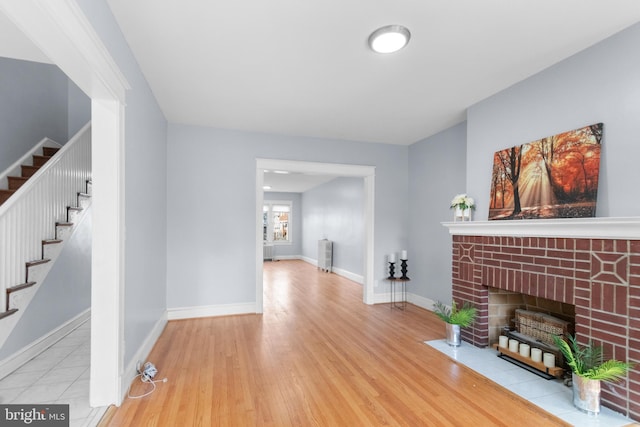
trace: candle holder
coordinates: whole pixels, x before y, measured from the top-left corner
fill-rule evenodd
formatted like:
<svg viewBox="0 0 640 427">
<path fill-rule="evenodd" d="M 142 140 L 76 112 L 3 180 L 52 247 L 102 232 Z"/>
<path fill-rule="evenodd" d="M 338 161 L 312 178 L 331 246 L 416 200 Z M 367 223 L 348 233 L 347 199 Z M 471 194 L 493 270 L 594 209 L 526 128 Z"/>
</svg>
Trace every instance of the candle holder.
<svg viewBox="0 0 640 427">
<path fill-rule="evenodd" d="M 388 279 L 395 279 L 395 262 L 389 262 L 389 275 Z"/>
<path fill-rule="evenodd" d="M 401 279 L 404 280 L 409 280 L 408 276 L 407 275 L 407 260 L 405 259 L 401 259 L 401 272 L 402 274 Z"/>
</svg>

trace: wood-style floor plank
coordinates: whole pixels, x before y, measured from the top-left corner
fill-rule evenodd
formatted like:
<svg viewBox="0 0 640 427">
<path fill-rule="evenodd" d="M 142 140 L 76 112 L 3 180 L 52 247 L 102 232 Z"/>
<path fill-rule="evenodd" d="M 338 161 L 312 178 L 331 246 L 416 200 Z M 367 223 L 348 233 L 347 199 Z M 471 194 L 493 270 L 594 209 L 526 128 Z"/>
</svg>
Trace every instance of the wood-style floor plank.
<svg viewBox="0 0 640 427">
<path fill-rule="evenodd" d="M 515 414 L 519 426 L 559 426 L 567 424 L 426 345 L 423 341 L 444 338 L 444 324 L 430 312 L 410 304 L 405 311 L 391 310 L 387 304 L 369 306 L 362 304 L 362 286 L 334 274 L 323 273 L 303 261 L 278 261 L 264 264 L 265 314 L 218 317 L 170 321 L 150 355 L 159 372 L 156 378 L 168 378 L 168 383 L 158 383 L 155 393 L 140 399 L 126 399 L 120 408 L 110 408 L 100 426 L 309 426 L 510 426 Z M 131 389 L 132 394 L 143 394 L 150 386 L 135 380 Z"/>
</svg>

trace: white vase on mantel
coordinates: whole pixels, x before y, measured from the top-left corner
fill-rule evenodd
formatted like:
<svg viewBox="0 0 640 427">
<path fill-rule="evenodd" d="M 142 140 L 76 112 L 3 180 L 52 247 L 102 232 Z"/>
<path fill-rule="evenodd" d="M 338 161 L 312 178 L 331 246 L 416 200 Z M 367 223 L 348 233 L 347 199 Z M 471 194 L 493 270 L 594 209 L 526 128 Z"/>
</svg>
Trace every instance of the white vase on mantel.
<svg viewBox="0 0 640 427">
<path fill-rule="evenodd" d="M 455 207 L 454 210 L 454 222 L 459 221 L 471 221 L 471 209 L 469 208 L 463 209 L 459 207 Z"/>
</svg>

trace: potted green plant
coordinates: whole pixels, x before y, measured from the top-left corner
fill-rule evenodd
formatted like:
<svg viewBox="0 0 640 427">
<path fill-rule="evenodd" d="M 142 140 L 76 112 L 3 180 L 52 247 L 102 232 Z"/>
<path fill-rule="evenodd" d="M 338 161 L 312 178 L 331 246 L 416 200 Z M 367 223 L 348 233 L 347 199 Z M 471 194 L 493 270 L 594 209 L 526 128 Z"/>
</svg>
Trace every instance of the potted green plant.
<svg viewBox="0 0 640 427">
<path fill-rule="evenodd" d="M 572 373 L 573 403 L 577 409 L 590 414 L 598 414 L 600 410 L 600 401 L 601 381 L 618 381 L 624 378 L 629 370 L 633 367 L 633 364 L 612 359 L 604 361 L 603 347 L 590 345 L 582 346 L 578 344 L 575 336 L 568 336 L 567 341 L 558 336 L 554 336 L 555 343 L 559 348 Z"/>
<path fill-rule="evenodd" d="M 470 326 L 475 321 L 477 314 L 477 310 L 467 302 L 464 303 L 462 307 L 458 307 L 455 301 L 452 301 L 452 304 L 450 308 L 445 305 L 442 302 L 438 301 L 434 303 L 434 313 L 446 323 L 446 342 L 451 346 L 460 346 L 461 342 L 460 335 L 461 328 Z"/>
</svg>

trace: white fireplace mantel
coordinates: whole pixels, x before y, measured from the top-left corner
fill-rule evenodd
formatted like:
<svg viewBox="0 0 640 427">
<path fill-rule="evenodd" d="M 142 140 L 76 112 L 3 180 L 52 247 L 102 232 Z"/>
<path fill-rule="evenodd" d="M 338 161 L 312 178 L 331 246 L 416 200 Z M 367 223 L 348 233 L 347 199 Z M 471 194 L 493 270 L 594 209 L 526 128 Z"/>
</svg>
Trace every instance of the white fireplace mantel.
<svg viewBox="0 0 640 427">
<path fill-rule="evenodd" d="M 442 222 L 443 226 L 447 227 L 451 235 L 486 236 L 546 237 L 581 238 L 624 239 L 640 239 L 640 217 L 597 217 L 595 218 L 587 218 L 520 220 L 467 221 L 455 222 Z"/>
</svg>

